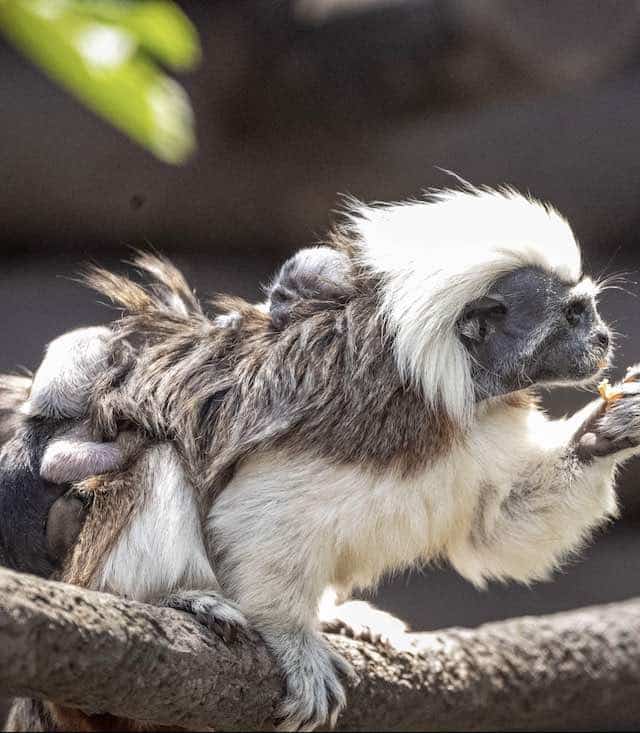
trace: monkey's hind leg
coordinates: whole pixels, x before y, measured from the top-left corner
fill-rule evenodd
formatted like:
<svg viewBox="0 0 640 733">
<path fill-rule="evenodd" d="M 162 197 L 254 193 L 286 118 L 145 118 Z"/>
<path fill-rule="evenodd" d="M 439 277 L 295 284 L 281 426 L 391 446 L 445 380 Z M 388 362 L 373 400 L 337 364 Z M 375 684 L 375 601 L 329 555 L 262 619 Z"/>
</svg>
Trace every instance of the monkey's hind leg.
<svg viewBox="0 0 640 733">
<path fill-rule="evenodd" d="M 190 613 L 202 624 L 212 631 L 227 643 L 233 641 L 237 634 L 238 630 L 247 626 L 247 621 L 237 606 L 227 599 L 219 591 L 190 590 L 176 591 L 160 601 L 160 605 Z"/>
</svg>

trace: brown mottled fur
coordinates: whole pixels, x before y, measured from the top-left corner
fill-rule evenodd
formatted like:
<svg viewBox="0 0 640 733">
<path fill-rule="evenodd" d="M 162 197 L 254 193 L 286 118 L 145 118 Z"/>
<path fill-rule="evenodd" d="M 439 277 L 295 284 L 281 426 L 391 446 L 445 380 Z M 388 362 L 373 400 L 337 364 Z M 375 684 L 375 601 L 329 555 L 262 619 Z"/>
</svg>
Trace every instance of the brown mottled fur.
<svg viewBox="0 0 640 733">
<path fill-rule="evenodd" d="M 141 461 L 136 461 L 125 471 L 94 477 L 76 485 L 75 490 L 81 495 L 90 500 L 90 508 L 82 530 L 64 566 L 61 579 L 66 582 L 85 587 L 89 586 L 93 577 L 99 566 L 117 540 L 121 531 L 126 527 L 135 513 L 141 510 L 146 499 L 142 487 L 147 485 L 142 474 Z M 140 449 L 145 444 L 140 440 Z"/>
<path fill-rule="evenodd" d="M 46 702 L 40 700 L 24 698 L 14 700 L 7 720 L 5 726 L 5 731 L 31 731 L 35 732 L 46 731 L 59 730 L 51 715 Z"/>
<path fill-rule="evenodd" d="M 521 391 L 510 393 L 500 398 L 506 406 L 523 409 L 528 409 L 537 406 L 540 402 L 539 396 L 535 394 L 530 390 L 521 390 Z"/>
</svg>

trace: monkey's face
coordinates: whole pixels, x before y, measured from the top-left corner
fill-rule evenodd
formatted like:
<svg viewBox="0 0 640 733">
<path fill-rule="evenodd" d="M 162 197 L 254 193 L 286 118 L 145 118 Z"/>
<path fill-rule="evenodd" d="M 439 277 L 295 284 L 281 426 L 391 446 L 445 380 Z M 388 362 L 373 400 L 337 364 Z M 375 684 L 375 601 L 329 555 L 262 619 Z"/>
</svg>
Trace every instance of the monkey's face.
<svg viewBox="0 0 640 733">
<path fill-rule="evenodd" d="M 469 304 L 458 324 L 460 336 L 472 359 L 472 372 L 478 399 L 506 394 L 536 384 L 573 384 L 593 381 L 608 364 L 610 353 L 610 333 L 598 314 L 595 298 L 595 287 L 588 278 L 573 286 L 535 267 L 525 267 L 502 277 L 487 296 Z"/>
</svg>

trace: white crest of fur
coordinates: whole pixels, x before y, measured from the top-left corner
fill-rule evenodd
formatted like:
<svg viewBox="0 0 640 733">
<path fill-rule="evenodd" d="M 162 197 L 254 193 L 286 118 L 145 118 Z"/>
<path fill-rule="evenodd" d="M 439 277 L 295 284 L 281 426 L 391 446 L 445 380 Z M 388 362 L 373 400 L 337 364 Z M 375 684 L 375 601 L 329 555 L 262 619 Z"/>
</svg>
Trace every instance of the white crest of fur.
<svg viewBox="0 0 640 733">
<path fill-rule="evenodd" d="M 390 205 L 357 205 L 351 210 L 350 225 L 358 242 L 360 262 L 370 271 L 383 277 L 384 286 L 380 314 L 394 336 L 397 362 L 403 377 L 421 387 L 428 401 L 438 404 L 463 425 L 468 424 L 473 412 L 473 393 L 469 358 L 456 333 L 456 322 L 467 304 L 488 292 L 495 281 L 509 272 L 524 266 L 537 266 L 570 283 L 577 283 L 582 275 L 580 251 L 568 222 L 552 208 L 509 189 L 478 189 L 468 186 L 464 191 L 446 190 L 429 194 L 429 199 Z"/>
</svg>

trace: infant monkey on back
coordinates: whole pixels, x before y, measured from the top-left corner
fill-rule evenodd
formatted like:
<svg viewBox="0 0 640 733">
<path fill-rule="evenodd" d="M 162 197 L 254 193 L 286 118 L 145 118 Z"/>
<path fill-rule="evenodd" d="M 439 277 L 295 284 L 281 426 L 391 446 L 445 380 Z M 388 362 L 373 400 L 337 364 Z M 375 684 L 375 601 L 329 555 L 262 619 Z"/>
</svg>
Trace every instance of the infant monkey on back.
<svg viewBox="0 0 640 733">
<path fill-rule="evenodd" d="M 86 415 L 90 394 L 102 373 L 119 350 L 114 348 L 112 333 L 106 326 L 75 330 L 60 337 L 50 344 L 42 364 L 34 376 L 26 403 L 14 398 L 15 412 L 11 416 L 12 428 L 0 453 L 0 561 L 7 566 L 20 571 L 46 576 L 54 573 L 67 546 L 73 542 L 82 524 L 83 507 L 80 499 L 63 497 L 67 484 L 117 469 L 127 454 L 126 442 L 119 439 L 117 443 L 103 443 L 93 439 Z M 12 392 L 18 388 L 14 379 L 0 379 L 3 403 L 8 403 Z"/>
<path fill-rule="evenodd" d="M 53 576 L 76 539 L 84 519 L 84 505 L 77 495 L 64 495 L 69 485 L 97 475 L 123 469 L 142 448 L 140 436 L 132 432 L 122 431 L 114 441 L 106 442 L 93 432 L 88 413 L 91 396 L 103 373 L 115 367 L 125 373 L 134 353 L 127 344 L 117 339 L 109 327 L 90 327 L 69 332 L 55 339 L 48 347 L 43 361 L 34 376 L 27 401 L 11 417 L 10 436 L 0 451 L 0 563 L 16 570 L 46 576 Z M 307 314 L 312 309 L 325 307 L 330 302 L 341 302 L 352 290 L 349 262 L 344 253 L 329 247 L 314 247 L 302 250 L 285 262 L 269 287 L 262 308 L 270 314 L 275 331 L 284 329 L 302 307 Z M 11 397 L 11 404 L 20 403 L 16 379 L 0 377 L 0 396 Z M 240 314 L 230 313 L 217 318 L 216 324 L 224 329 L 237 327 Z"/>
</svg>

